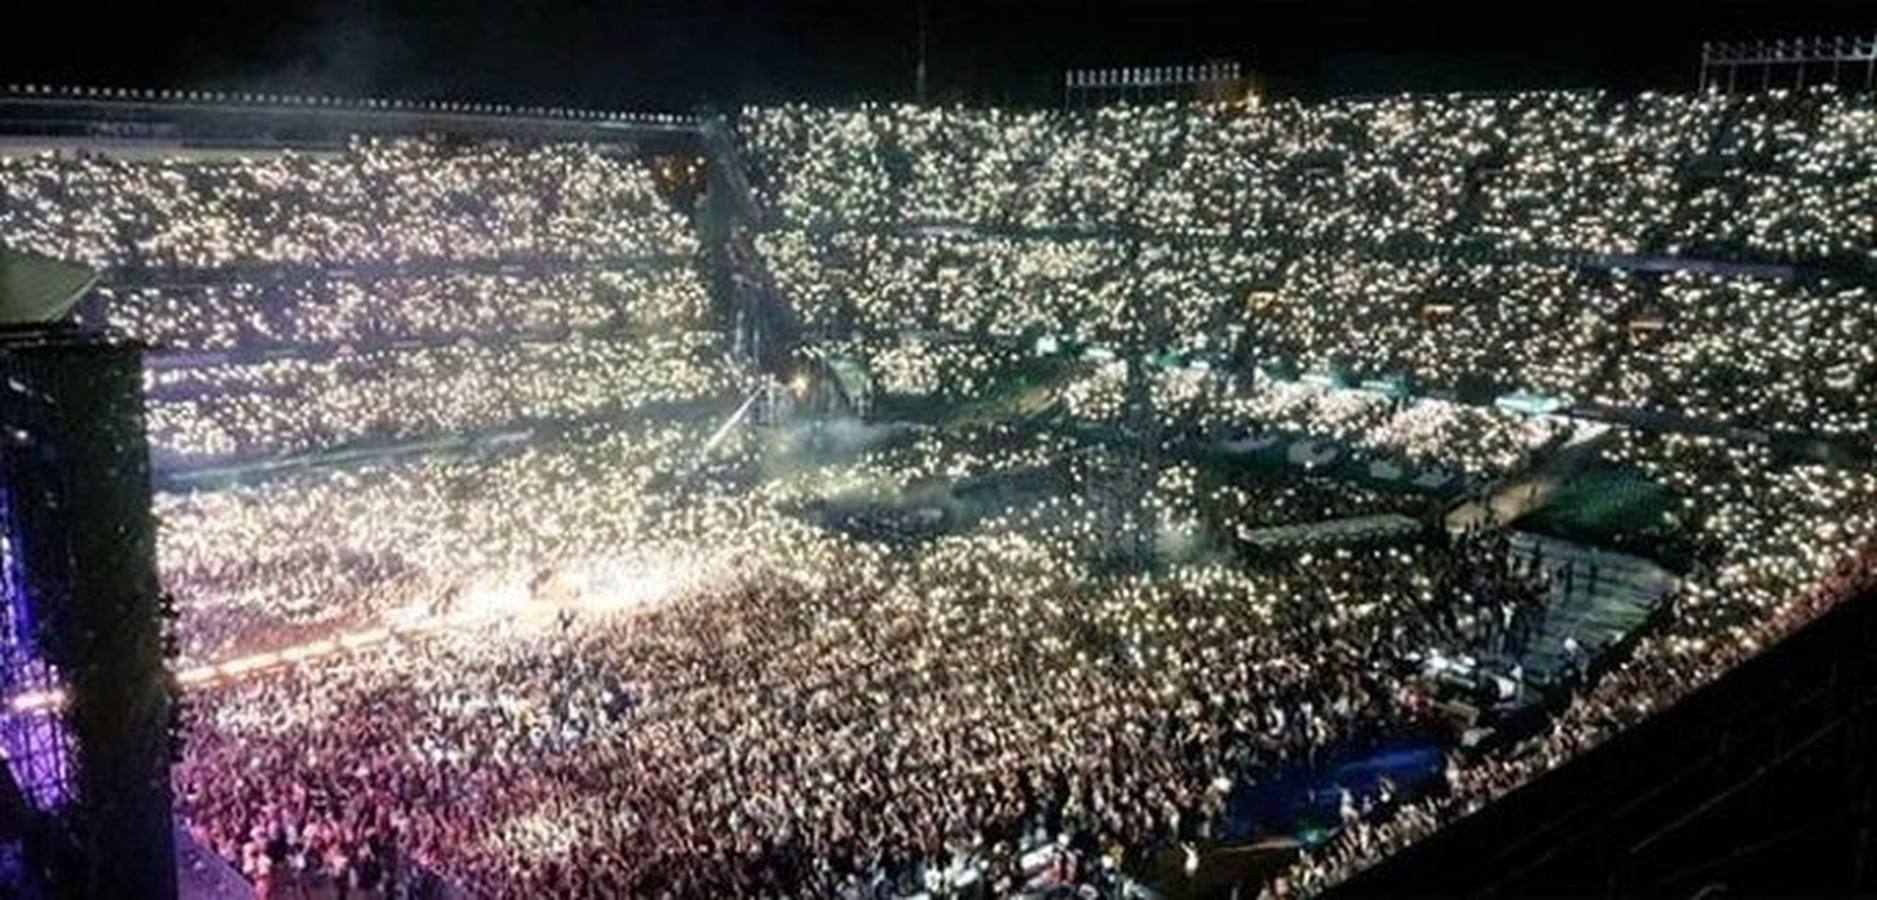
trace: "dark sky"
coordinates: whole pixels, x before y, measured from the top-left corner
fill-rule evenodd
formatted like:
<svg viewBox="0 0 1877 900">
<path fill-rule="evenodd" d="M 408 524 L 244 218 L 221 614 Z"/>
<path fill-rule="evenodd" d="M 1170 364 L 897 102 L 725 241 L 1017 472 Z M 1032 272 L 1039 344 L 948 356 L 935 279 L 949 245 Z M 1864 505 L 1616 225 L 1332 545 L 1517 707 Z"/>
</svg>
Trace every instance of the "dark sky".
<svg viewBox="0 0 1877 900">
<path fill-rule="evenodd" d="M 544 0 L 228 0 L 122 3 L 14 1 L 0 63 L 0 81 L 215 88 L 673 110 L 795 99 L 830 102 L 911 97 L 919 0 L 617 0 L 603 3 Z M 1065 66 L 1180 64 L 1214 58 L 1239 59 L 1267 76 L 1272 92 L 1308 96 L 1400 90 L 1473 90 L 1600 86 L 1621 89 L 1688 89 L 1703 38 L 1877 33 L 1877 0 L 1707 0 L 1703 2 L 1504 0 L 1499 3 L 1325 0 L 928 0 L 931 86 L 937 100 L 1047 104 Z"/>
</svg>

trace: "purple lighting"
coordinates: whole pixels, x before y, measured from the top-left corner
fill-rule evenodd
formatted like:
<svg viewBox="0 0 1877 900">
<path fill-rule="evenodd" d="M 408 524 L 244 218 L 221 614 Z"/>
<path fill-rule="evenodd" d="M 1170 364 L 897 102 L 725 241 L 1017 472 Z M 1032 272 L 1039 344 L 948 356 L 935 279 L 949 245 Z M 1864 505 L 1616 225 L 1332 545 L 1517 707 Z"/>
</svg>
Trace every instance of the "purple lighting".
<svg viewBox="0 0 1877 900">
<path fill-rule="evenodd" d="M 35 611 L 24 570 L 22 542 L 18 521 L 4 486 L 0 486 L 0 693 L 9 698 L 32 692 L 55 690 L 58 686 L 56 669 L 43 659 L 37 641 Z M 35 806 L 45 811 L 57 807 L 70 797 L 71 740 L 57 707 L 33 710 L 16 710 L 10 705 L 0 709 L 0 748 L 21 791 Z"/>
</svg>

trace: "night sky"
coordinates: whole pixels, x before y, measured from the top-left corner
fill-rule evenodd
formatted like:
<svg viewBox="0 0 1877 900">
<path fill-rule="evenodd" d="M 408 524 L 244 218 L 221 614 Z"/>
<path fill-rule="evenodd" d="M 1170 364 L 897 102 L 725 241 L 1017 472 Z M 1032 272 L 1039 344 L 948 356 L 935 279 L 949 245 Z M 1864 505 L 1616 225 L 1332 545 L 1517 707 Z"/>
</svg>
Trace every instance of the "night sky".
<svg viewBox="0 0 1877 900">
<path fill-rule="evenodd" d="M 830 102 L 911 98 L 919 0 L 752 2 L 748 0 L 621 0 L 611 3 L 465 0 L 219 0 L 194 3 L 15 0 L 0 58 L 0 81 L 315 93 L 668 110 L 787 100 Z M 1238 59 L 1262 75 L 1271 94 L 1306 97 L 1405 90 L 1498 90 L 1552 87 L 1683 90 L 1691 87 L 1703 38 L 1877 33 L 1877 0 L 1650 2 L 1507 0 L 1501 3 L 1212 0 L 928 0 L 930 85 L 934 100 L 1027 105 L 1052 103 L 1064 67 L 1197 63 L 1211 58 Z"/>
</svg>

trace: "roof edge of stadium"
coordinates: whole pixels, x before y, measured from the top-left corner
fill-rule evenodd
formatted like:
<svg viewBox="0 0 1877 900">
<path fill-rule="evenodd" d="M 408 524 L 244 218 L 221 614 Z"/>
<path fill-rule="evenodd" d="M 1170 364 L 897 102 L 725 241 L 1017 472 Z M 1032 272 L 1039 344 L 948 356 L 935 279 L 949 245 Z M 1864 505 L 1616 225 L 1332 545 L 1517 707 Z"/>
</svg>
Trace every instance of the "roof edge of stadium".
<svg viewBox="0 0 1877 900">
<path fill-rule="evenodd" d="M 0 124 L 14 131 L 57 130 L 58 125 L 79 122 L 109 123 L 120 136 L 134 136 L 138 128 L 169 126 L 283 128 L 319 130 L 485 134 L 514 133 L 620 140 L 690 135 L 699 127 L 700 117 L 692 114 L 635 112 L 494 103 L 342 97 L 267 93 L 8 83 L 0 86 Z"/>
</svg>

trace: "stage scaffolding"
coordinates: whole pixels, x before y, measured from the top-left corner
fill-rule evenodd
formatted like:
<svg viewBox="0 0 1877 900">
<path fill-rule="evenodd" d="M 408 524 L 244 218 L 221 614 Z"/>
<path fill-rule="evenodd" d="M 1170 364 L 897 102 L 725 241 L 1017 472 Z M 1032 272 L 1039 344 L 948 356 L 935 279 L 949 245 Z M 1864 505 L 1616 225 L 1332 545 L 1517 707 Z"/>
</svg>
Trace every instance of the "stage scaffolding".
<svg viewBox="0 0 1877 900">
<path fill-rule="evenodd" d="M 0 757 L 0 799 L 1 817 L 13 821 L 27 863 L 11 885 L 0 872 L 0 896 L 31 894 L 30 878 L 43 877 L 59 898 L 163 898 L 176 896 L 169 767 L 178 731 L 166 629 L 174 609 L 160 591 L 155 571 L 155 534 L 143 411 L 141 346 L 70 327 L 47 325 L 0 327 Z"/>
</svg>

